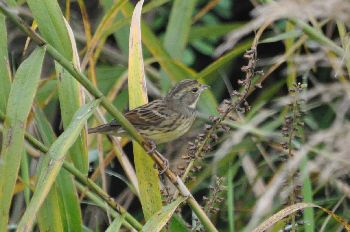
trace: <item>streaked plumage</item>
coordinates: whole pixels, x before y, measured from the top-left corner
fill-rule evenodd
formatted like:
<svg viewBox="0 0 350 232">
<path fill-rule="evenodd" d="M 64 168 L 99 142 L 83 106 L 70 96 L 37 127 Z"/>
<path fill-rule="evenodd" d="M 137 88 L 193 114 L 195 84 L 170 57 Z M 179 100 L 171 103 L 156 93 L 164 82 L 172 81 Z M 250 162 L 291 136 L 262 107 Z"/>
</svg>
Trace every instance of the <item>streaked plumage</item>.
<svg viewBox="0 0 350 232">
<path fill-rule="evenodd" d="M 195 80 L 183 80 L 174 86 L 163 99 L 155 100 L 145 105 L 143 105 L 123 114 L 135 127 L 141 134 L 147 138 L 152 140 L 158 144 L 168 142 L 181 136 L 189 130 L 193 123 L 196 117 L 196 105 L 202 91 L 208 87 L 199 83 Z M 122 129 L 115 119 L 109 123 L 93 128 L 89 129 L 89 133 L 104 133 L 113 134 L 119 136 L 123 136 L 126 134 L 123 128 Z"/>
</svg>

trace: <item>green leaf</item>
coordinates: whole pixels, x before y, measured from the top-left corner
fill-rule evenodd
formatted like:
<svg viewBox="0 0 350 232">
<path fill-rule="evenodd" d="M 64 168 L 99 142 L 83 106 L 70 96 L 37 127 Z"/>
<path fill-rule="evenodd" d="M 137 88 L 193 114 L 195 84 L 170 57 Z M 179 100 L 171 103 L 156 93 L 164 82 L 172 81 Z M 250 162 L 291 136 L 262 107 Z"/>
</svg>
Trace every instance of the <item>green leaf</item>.
<svg viewBox="0 0 350 232">
<path fill-rule="evenodd" d="M 29 203 L 30 197 L 30 187 L 29 189 L 30 184 L 30 180 L 29 165 L 29 161 L 27 153 L 24 150 L 23 153 L 21 161 L 20 168 L 21 176 L 22 180 L 26 185 L 24 188 L 24 192 L 23 190 L 26 205 L 30 204 Z"/>
<path fill-rule="evenodd" d="M 174 80 L 180 81 L 181 80 L 188 76 L 188 72 L 184 70 L 178 69 L 174 64 L 170 56 L 166 51 L 164 47 L 160 45 L 162 44 L 156 36 L 151 30 L 149 26 L 145 23 L 141 22 L 142 32 L 142 41 L 148 49 L 157 60 L 168 75 Z M 132 14 L 133 10 L 132 11 L 133 7 L 132 4 L 128 2 L 123 6 L 122 11 L 125 17 L 128 18 Z"/>
<path fill-rule="evenodd" d="M 57 97 L 57 82 L 55 79 L 53 80 L 44 81 L 46 82 L 40 86 L 36 95 L 36 100 L 39 106 L 40 105 L 46 105 L 48 100 L 52 96 L 51 101 L 55 99 L 56 101 Z"/>
<path fill-rule="evenodd" d="M 79 67 L 79 63 L 77 50 L 73 34 L 68 24 L 65 20 L 57 1 L 55 0 L 49 2 L 44 0 L 28 0 L 28 4 L 38 25 L 40 31 L 45 40 L 64 56 L 64 57 L 72 62 L 74 66 Z M 78 82 L 72 77 L 70 73 L 66 71 L 56 62 L 55 62 L 57 77 L 58 75 L 58 86 L 60 105 L 64 129 L 69 124 L 74 114 L 82 104 L 82 98 L 80 88 Z M 86 131 L 84 129 L 74 145 L 72 147 L 70 151 L 74 165 L 81 171 L 86 174 L 88 170 L 88 154 L 86 140 Z"/>
<path fill-rule="evenodd" d="M 184 0 L 175 0 L 172 7 L 164 38 L 164 47 L 167 52 L 171 58 L 178 61 L 182 61 L 182 59 L 188 40 L 188 35 L 191 27 L 192 21 L 192 16 L 195 6 L 196 0 L 192 0 L 188 1 Z M 162 71 L 161 73 L 163 90 L 168 90 L 170 86 L 170 81 L 167 75 Z"/>
<path fill-rule="evenodd" d="M 28 114 L 29 114 L 32 104 L 39 82 L 43 60 L 45 52 L 44 48 L 38 48 L 21 64 L 15 76 L 9 95 L 4 125 L 2 148 L 2 152 L 0 158 L 0 211 L 0 231 L 6 231 L 12 197 L 17 177 L 24 145 L 24 136 Z"/>
<path fill-rule="evenodd" d="M 157 232 L 161 230 L 171 218 L 173 214 L 179 205 L 187 199 L 184 197 L 180 197 L 168 205 L 163 207 L 163 208 L 149 219 L 146 223 L 142 229 L 142 231 L 147 232 L 151 231 L 153 232 Z"/>
<path fill-rule="evenodd" d="M 115 23 L 113 24 L 107 29 L 108 33 L 103 35 L 106 36 L 113 31 L 113 35 L 116 40 L 118 44 L 118 46 L 121 50 L 123 54 L 128 54 L 128 36 L 129 30 L 128 26 L 123 24 L 130 21 L 130 18 L 126 18 L 126 22 L 123 18 L 122 14 L 119 12 L 116 17 Z M 120 1 L 114 2 L 116 1 L 110 0 L 102 0 L 101 3 L 107 16 L 111 10 L 116 4 L 120 5 Z"/>
<path fill-rule="evenodd" d="M 124 217 L 119 215 L 113 220 L 113 221 L 107 229 L 106 232 L 117 232 L 119 231 L 122 224 L 124 220 Z"/>
<path fill-rule="evenodd" d="M 146 4 L 145 5 L 143 8 L 142 13 L 145 13 L 157 8 L 158 8 L 166 3 L 172 1 L 170 0 L 152 0 L 150 1 Z"/>
<path fill-rule="evenodd" d="M 0 110 L 4 113 L 6 113 L 6 107 L 7 101 L 11 86 L 11 82 L 8 63 L 7 36 L 7 32 L 6 28 L 5 17 L 4 16 L 0 14 Z"/>
<path fill-rule="evenodd" d="M 56 185 L 58 196 L 60 211 L 62 218 L 64 229 L 64 231 L 72 231 L 77 232 L 82 230 L 81 226 L 82 224 L 82 217 L 80 207 L 80 203 L 76 188 L 74 184 L 74 179 L 70 173 L 66 169 L 61 169 L 56 179 Z"/>
<path fill-rule="evenodd" d="M 52 186 L 52 187 L 38 213 L 38 226 L 41 232 L 42 231 L 64 231 L 64 224 L 63 219 L 61 215 L 59 200 L 59 197 L 57 189 L 57 184 L 56 184 Z M 42 169 L 43 165 L 42 159 L 39 163 L 39 164 L 38 170 L 39 174 Z"/>
<path fill-rule="evenodd" d="M 83 98 L 79 83 L 74 79 L 72 75 L 63 69 L 62 66 L 55 62 L 56 70 L 58 78 L 58 90 L 63 126 L 65 128 L 69 125 L 75 113 L 79 108 L 82 104 Z M 70 150 L 70 156 L 75 166 L 83 173 L 87 175 L 88 169 L 88 156 L 87 141 L 86 137 L 87 135 L 84 127 L 77 140 L 73 145 Z M 73 53 L 72 62 L 79 69 L 80 66 L 79 61 L 79 57 L 73 34 L 69 25 L 64 21 L 65 25 L 66 25 L 70 40 L 66 42 L 71 44 L 71 49 Z"/>
<path fill-rule="evenodd" d="M 223 67 L 235 58 L 245 52 L 251 45 L 252 41 L 248 41 L 242 42 L 242 43 L 238 45 L 233 49 L 213 62 L 208 66 L 197 74 L 195 78 L 204 81 L 208 84 L 209 84 L 216 80 L 212 78 L 218 76 L 213 74 L 215 74 Z"/>
<path fill-rule="evenodd" d="M 206 41 L 200 40 L 196 40 L 191 43 L 193 47 L 201 53 L 208 56 L 212 56 L 212 55 L 214 52 L 214 45 L 211 44 Z"/>
<path fill-rule="evenodd" d="M 230 165 L 232 167 L 228 169 L 227 176 L 227 204 L 228 214 L 229 230 L 230 232 L 234 232 L 235 231 L 234 226 L 234 186 L 233 181 L 238 169 L 240 166 L 240 162 L 237 162 L 233 167 L 233 162 L 230 162 Z"/>
<path fill-rule="evenodd" d="M 126 68 L 121 66 L 107 66 L 101 65 L 97 67 L 96 68 L 96 72 L 97 82 L 98 88 L 105 94 L 103 95 L 107 95 L 107 94 L 119 80 L 122 76 L 123 73 L 126 72 Z"/>
<path fill-rule="evenodd" d="M 177 60 L 181 60 L 183 53 L 188 41 L 188 36 L 191 28 L 192 22 L 192 16 L 197 0 L 175 0 L 172 7 L 169 20 L 165 34 L 164 41 L 164 47 L 171 57 Z"/>
<path fill-rule="evenodd" d="M 303 184 L 302 191 L 303 197 L 305 202 L 312 203 L 313 203 L 312 185 L 311 182 L 307 167 L 308 159 L 306 155 L 302 161 L 301 166 L 303 178 Z M 316 230 L 315 229 L 314 208 L 305 208 L 304 210 L 304 214 L 305 228 L 304 226 L 305 232 L 313 232 Z"/>
<path fill-rule="evenodd" d="M 55 62 L 56 66 L 56 71 L 59 78 L 58 83 L 58 92 L 62 119 L 63 123 L 63 127 L 66 128 L 70 123 L 75 111 L 78 109 L 81 104 L 80 88 L 77 81 L 63 68 L 59 64 Z M 73 162 L 76 167 L 83 173 L 87 174 L 88 170 L 88 153 L 86 141 L 86 132 L 84 128 L 81 134 L 74 145 L 71 148 L 69 152 Z"/>
<path fill-rule="evenodd" d="M 299 29 L 294 29 L 296 30 L 292 30 L 279 34 L 278 35 L 267 38 L 259 42 L 259 44 L 266 43 L 271 43 L 280 41 L 292 38 L 296 38 L 302 35 L 302 31 Z"/>
<path fill-rule="evenodd" d="M 85 67 L 86 64 L 88 59 L 87 58 L 91 56 L 94 50 L 101 41 L 101 40 L 105 40 L 105 38 L 109 35 L 104 32 L 109 31 L 110 31 L 110 27 L 119 12 L 121 7 L 128 1 L 126 0 L 122 0 L 113 2 L 111 1 L 106 0 L 101 3 L 106 7 L 104 7 L 106 11 L 101 21 L 98 26 L 94 35 L 92 38 L 90 43 L 86 54 L 83 60 L 83 62 L 82 66 Z M 126 33 L 125 32 L 124 37 Z"/>
<path fill-rule="evenodd" d="M 242 23 L 230 23 L 228 24 L 217 24 L 211 25 L 197 26 L 193 26 L 189 34 L 189 41 L 195 41 L 201 39 L 217 39 L 227 34 L 235 29 L 236 29 L 243 25 Z"/>
<path fill-rule="evenodd" d="M 136 5 L 133 15 L 130 29 L 129 50 L 128 84 L 129 96 L 129 102 L 130 110 L 148 102 L 144 70 L 144 66 L 142 54 L 141 33 L 140 23 L 143 0 Z M 140 193 L 140 198 L 145 218 L 148 219 L 159 210 L 162 206 L 159 184 L 159 179 L 157 171 L 154 168 L 154 163 L 150 156 L 146 153 L 140 145 L 135 142 L 134 141 L 133 146 L 135 167 L 139 185 Z"/>
<path fill-rule="evenodd" d="M 56 0 L 47 1 L 43 0 L 27 0 L 28 5 L 38 25 L 39 30 L 41 34 L 49 44 L 53 46 L 57 50 L 67 59 L 72 60 L 73 53 L 67 29 L 65 25 L 63 16 L 59 6 Z"/>
<path fill-rule="evenodd" d="M 175 214 L 174 214 L 170 223 L 170 232 L 187 232 L 189 231 L 184 220 L 179 216 Z"/>
<path fill-rule="evenodd" d="M 72 178 L 66 170 L 62 169 L 57 177 L 56 181 L 53 185 L 38 214 L 38 224 L 41 231 L 81 231 L 81 226 L 82 222 L 81 218 L 80 205 L 74 183 Z M 38 131 L 45 145 L 48 147 L 57 139 L 50 124 L 42 111 L 38 108 L 35 109 L 35 117 L 37 124 Z M 42 156 L 39 162 L 37 175 L 39 177 L 44 169 L 44 165 L 50 157 L 46 156 Z"/>
<path fill-rule="evenodd" d="M 66 154 L 69 149 L 74 143 L 78 137 L 88 118 L 90 117 L 100 101 L 101 100 L 96 100 L 83 106 L 77 111 L 72 120 L 70 125 L 66 129 L 51 146 L 47 154 L 46 155 L 50 158 L 44 160 L 43 169 L 40 174 L 35 191 L 30 203 L 25 212 L 18 226 L 18 231 L 29 231 L 33 228 L 34 221 L 39 210 L 50 190 L 61 168 L 63 162 L 65 158 Z"/>
</svg>

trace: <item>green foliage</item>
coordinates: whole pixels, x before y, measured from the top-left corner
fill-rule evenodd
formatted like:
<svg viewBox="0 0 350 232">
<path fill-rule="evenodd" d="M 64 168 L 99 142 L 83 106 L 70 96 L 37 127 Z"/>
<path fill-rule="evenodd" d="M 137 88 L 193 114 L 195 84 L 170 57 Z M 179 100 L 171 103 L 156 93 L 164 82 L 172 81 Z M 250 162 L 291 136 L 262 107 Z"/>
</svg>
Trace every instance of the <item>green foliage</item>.
<svg viewBox="0 0 350 232">
<path fill-rule="evenodd" d="M 34 194 L 29 205 L 22 218 L 18 226 L 18 231 L 25 230 L 30 230 L 33 226 L 35 218 L 33 215 L 36 215 L 54 183 L 62 165 L 66 154 L 69 149 L 74 143 L 81 131 L 88 118 L 92 115 L 99 101 L 97 100 L 85 105 L 80 109 L 75 114 L 71 123 L 67 128 L 57 139 L 51 146 L 49 150 L 46 155 L 48 159 L 44 159 L 42 165 L 43 167 L 40 173 Z M 61 187 L 64 187 L 61 182 Z"/>
<path fill-rule="evenodd" d="M 72 231 L 81 231 L 81 216 L 79 206 L 79 201 L 74 184 L 73 179 L 66 170 L 61 170 L 57 177 L 56 181 L 51 188 L 38 214 L 38 223 L 41 231 L 46 231 L 44 230 L 53 231 L 65 230 Z M 36 108 L 34 112 L 38 131 L 45 145 L 49 147 L 57 139 L 50 124 L 41 109 Z M 45 168 L 45 163 L 47 163 L 50 158 L 49 156 L 43 156 L 38 165 L 38 169 L 37 176 L 40 176 Z M 55 214 L 55 216 L 51 218 L 51 214 Z"/>
<path fill-rule="evenodd" d="M 74 39 L 69 33 L 70 28 L 66 25 L 65 20 L 58 4 L 56 0 L 49 3 L 46 1 L 28 1 L 29 6 L 38 25 L 40 31 L 45 40 L 46 40 L 58 51 L 66 58 L 72 62 L 75 66 L 79 66 L 79 58 L 76 56 L 77 52 Z M 61 111 L 61 115 L 63 119 L 63 125 L 64 127 L 68 126 L 75 112 L 81 105 L 83 96 L 81 95 L 80 88 L 77 81 L 73 79 L 72 75 L 65 71 L 57 61 L 55 64 L 58 81 L 58 89 Z M 82 172 L 87 173 L 88 166 L 87 147 L 84 129 L 83 132 L 79 137 L 76 143 L 72 147 L 70 151 L 73 162 Z"/>
<path fill-rule="evenodd" d="M 0 61 L 0 109 L 2 112 L 6 112 L 6 107 L 8 96 L 11 86 L 11 82 L 9 70 L 8 54 L 7 41 L 7 34 L 5 21 L 5 17 L 2 15 L 0 15 L 0 57 L 3 57 Z"/>
<path fill-rule="evenodd" d="M 307 1 L 300 4 L 296 1 L 261 1 L 215 0 L 147 0 L 141 10 L 141 2 L 123 0 L 81 1 L 10 0 L 0 3 L 0 171 L 0 232 L 15 229 L 19 231 L 228 231 L 329 231 L 350 230 L 348 205 L 349 173 L 348 151 L 349 129 L 349 72 L 350 68 L 348 15 L 343 13 L 350 7 L 347 0 Z M 212 87 L 200 97 L 198 118 L 190 131 L 178 140 L 157 146 L 155 152 L 147 154 L 145 149 L 149 143 L 123 116 L 123 112 L 164 96 L 175 83 L 184 79 L 195 79 Z M 114 119 L 130 134 L 120 140 L 109 135 L 87 135 L 86 129 Z M 160 176 L 157 170 L 166 167 L 160 155 L 169 158 L 170 169 Z M 338 7 L 330 9 L 328 3 Z M 132 139 L 134 147 L 127 145 Z"/>
<path fill-rule="evenodd" d="M 1 214 L 0 221 L 0 230 L 6 230 L 9 217 L 9 213 L 12 197 L 23 152 L 24 142 L 24 136 L 28 114 L 29 114 L 38 84 L 41 72 L 45 49 L 41 48 L 37 48 L 21 65 L 17 71 L 9 94 L 4 125 L 3 137 L 0 164 L 0 176 L 5 177 L 0 179 L 0 210 Z"/>
</svg>

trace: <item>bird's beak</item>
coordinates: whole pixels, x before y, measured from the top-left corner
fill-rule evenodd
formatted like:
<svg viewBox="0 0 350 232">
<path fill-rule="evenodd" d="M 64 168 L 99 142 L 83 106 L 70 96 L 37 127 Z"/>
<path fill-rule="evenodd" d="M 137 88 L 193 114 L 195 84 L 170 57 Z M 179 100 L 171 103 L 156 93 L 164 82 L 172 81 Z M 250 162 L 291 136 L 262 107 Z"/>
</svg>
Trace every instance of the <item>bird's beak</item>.
<svg viewBox="0 0 350 232">
<path fill-rule="evenodd" d="M 202 84 L 201 88 L 202 90 L 202 91 L 210 88 L 210 86 Z"/>
</svg>

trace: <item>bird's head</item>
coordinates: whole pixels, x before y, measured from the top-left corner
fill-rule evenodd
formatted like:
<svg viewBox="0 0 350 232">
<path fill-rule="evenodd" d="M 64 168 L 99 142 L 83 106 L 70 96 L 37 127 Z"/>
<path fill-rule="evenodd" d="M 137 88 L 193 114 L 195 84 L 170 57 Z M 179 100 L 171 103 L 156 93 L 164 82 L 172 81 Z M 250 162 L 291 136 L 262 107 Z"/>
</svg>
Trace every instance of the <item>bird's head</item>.
<svg viewBox="0 0 350 232">
<path fill-rule="evenodd" d="M 175 103 L 182 105 L 183 105 L 192 109 L 195 109 L 201 93 L 206 89 L 210 87 L 208 86 L 200 83 L 196 80 L 194 80 L 187 79 L 181 81 L 174 86 L 169 92 L 166 96 L 165 99 L 170 102 Z"/>
</svg>

